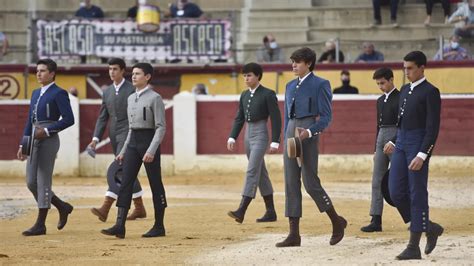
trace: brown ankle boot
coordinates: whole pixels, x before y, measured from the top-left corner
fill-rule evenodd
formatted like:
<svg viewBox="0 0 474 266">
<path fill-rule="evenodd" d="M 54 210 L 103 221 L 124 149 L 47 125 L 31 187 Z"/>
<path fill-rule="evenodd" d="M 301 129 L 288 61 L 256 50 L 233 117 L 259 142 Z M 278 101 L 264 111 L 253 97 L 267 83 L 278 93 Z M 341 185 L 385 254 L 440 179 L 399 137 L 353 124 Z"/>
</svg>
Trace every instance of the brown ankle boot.
<svg viewBox="0 0 474 266">
<path fill-rule="evenodd" d="M 338 215 L 335 210 L 333 206 L 330 209 L 326 211 L 326 212 L 330 219 L 332 223 L 333 230 L 332 235 L 330 241 L 330 245 L 335 245 L 341 241 L 343 239 L 344 235 L 345 228 L 347 227 L 347 222 L 343 217 Z"/>
<path fill-rule="evenodd" d="M 108 215 L 110 209 L 112 205 L 115 200 L 114 198 L 107 196 L 106 196 L 102 205 L 100 208 L 93 208 L 92 207 L 91 212 L 98 217 L 100 221 L 105 222 L 106 222 Z"/>
<path fill-rule="evenodd" d="M 283 247 L 300 246 L 301 244 L 301 238 L 299 232 L 299 222 L 300 218 L 298 217 L 289 217 L 289 224 L 290 230 L 289 234 L 285 240 L 276 244 L 276 247 Z"/>
<path fill-rule="evenodd" d="M 134 198 L 133 201 L 135 208 L 131 214 L 127 217 L 127 220 L 135 220 L 138 218 L 146 218 L 146 211 L 143 202 L 142 197 L 136 197 L 138 198 Z"/>
</svg>

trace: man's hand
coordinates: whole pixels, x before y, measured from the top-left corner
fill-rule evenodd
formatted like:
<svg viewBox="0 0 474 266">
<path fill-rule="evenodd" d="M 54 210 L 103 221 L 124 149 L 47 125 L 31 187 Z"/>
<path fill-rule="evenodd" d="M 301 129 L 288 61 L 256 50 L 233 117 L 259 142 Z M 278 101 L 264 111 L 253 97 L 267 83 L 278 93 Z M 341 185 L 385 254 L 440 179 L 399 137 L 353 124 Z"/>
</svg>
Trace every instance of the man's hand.
<svg viewBox="0 0 474 266">
<path fill-rule="evenodd" d="M 277 153 L 278 149 L 279 148 L 271 147 L 269 149 L 269 153 L 272 154 Z"/>
<path fill-rule="evenodd" d="M 423 159 L 417 156 L 415 156 L 415 157 L 411 162 L 408 168 L 413 171 L 419 171 L 422 167 L 424 162 Z"/>
<path fill-rule="evenodd" d="M 142 160 L 143 160 L 144 163 L 151 163 L 154 159 L 154 155 L 153 155 L 149 153 L 145 153 L 145 154 Z"/>
<path fill-rule="evenodd" d="M 88 145 L 92 150 L 96 150 L 97 141 L 93 140 L 92 139 L 91 143 L 88 144 L 90 145 Z"/>
<path fill-rule="evenodd" d="M 385 144 L 383 150 L 384 153 L 388 155 L 388 154 L 392 154 L 394 150 L 395 146 L 390 142 L 389 142 Z"/>
<path fill-rule="evenodd" d="M 21 146 L 18 150 L 17 155 L 17 159 L 21 161 L 25 161 L 23 160 L 27 159 L 27 156 L 23 154 L 22 155 L 22 150 Z"/>
<path fill-rule="evenodd" d="M 34 138 L 37 139 L 43 139 L 48 137 L 46 133 L 46 132 L 43 127 L 36 127 L 35 132 Z"/>
<path fill-rule="evenodd" d="M 123 159 L 124 155 L 122 154 L 118 154 L 120 155 L 116 156 L 115 161 L 116 159 L 119 163 L 119 165 L 122 165 L 123 161 Z"/>
<path fill-rule="evenodd" d="M 297 127 L 297 131 L 299 136 L 297 137 L 299 137 L 301 141 L 310 137 L 308 132 L 307 130 L 303 128 Z"/>
<path fill-rule="evenodd" d="M 235 146 L 235 142 L 227 142 L 227 149 L 230 151 L 234 151 Z"/>
</svg>

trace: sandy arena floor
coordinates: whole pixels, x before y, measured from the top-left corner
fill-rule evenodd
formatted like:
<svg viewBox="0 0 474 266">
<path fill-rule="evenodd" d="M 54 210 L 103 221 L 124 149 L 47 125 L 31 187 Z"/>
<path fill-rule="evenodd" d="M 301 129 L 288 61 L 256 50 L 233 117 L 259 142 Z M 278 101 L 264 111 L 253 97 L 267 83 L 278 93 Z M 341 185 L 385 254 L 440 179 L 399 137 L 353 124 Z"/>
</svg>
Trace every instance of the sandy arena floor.
<svg viewBox="0 0 474 266">
<path fill-rule="evenodd" d="M 66 227 L 61 231 L 56 230 L 58 215 L 56 209 L 51 210 L 47 220 L 47 236 L 23 237 L 20 233 L 32 225 L 36 217 L 36 206 L 22 179 L 0 178 L 0 264 L 61 264 L 65 265 L 90 264 L 96 265 L 137 264 L 173 264 L 254 265 L 281 264 L 304 265 L 327 264 L 400 264 L 393 259 L 405 246 L 408 236 L 407 225 L 403 224 L 395 209 L 386 204 L 383 220 L 384 231 L 380 233 L 362 233 L 359 229 L 369 221 L 370 174 L 354 176 L 339 176 L 328 174 L 322 177 L 322 182 L 335 204 L 336 210 L 349 221 L 344 240 L 336 246 L 329 246 L 331 228 L 328 216 L 319 213 L 310 198 L 306 194 L 303 201 L 304 213 L 301 221 L 302 247 L 278 249 L 274 247 L 275 243 L 285 238 L 288 231 L 288 223 L 284 215 L 284 190 L 282 173 L 273 173 L 278 221 L 273 223 L 256 223 L 255 219 L 264 213 L 264 203 L 260 196 L 250 204 L 244 223 L 239 225 L 226 215 L 227 211 L 235 209 L 240 201 L 240 193 L 243 181 L 241 176 L 185 176 L 169 177 L 164 180 L 169 206 L 166 211 L 165 222 L 167 237 L 144 239 L 139 237 L 153 225 L 151 194 L 145 177 L 140 178 L 145 187 L 145 202 L 149 218 L 127 223 L 127 238 L 122 240 L 100 234 L 100 230 L 111 226 L 115 222 L 116 208 L 113 208 L 106 223 L 101 222 L 88 210 L 101 204 L 106 187 L 104 178 L 55 178 L 53 188 L 56 193 L 73 204 L 75 208 Z M 438 246 L 430 256 L 423 256 L 423 260 L 402 264 L 432 264 L 447 265 L 474 264 L 474 176 L 470 173 L 453 176 L 430 176 L 430 196 L 431 218 L 445 227 L 445 232 L 438 242 Z M 424 236 L 421 245 L 423 250 L 425 243 Z"/>
</svg>

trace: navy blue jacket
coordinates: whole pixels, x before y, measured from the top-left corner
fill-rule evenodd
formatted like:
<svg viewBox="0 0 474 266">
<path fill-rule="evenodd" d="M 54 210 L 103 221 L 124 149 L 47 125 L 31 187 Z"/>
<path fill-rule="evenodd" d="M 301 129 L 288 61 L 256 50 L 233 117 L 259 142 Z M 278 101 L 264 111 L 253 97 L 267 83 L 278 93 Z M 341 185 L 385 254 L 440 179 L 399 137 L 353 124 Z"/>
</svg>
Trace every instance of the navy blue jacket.
<svg viewBox="0 0 474 266">
<path fill-rule="evenodd" d="M 435 143 L 437 139 L 440 127 L 441 99 L 439 90 L 429 82 L 425 80 L 413 89 L 413 91 L 410 95 L 410 83 L 402 86 L 399 98 L 399 109 L 397 126 L 402 130 L 406 130 L 425 129 L 425 134 L 420 149 L 420 151 L 430 156 L 434 147 Z M 392 142 L 396 144 L 396 135 Z"/>
<path fill-rule="evenodd" d="M 59 87 L 55 84 L 52 84 L 41 97 L 38 104 L 37 113 L 37 121 L 55 121 L 57 122 L 47 127 L 48 132 L 51 134 L 61 131 L 74 124 L 74 116 L 71 107 L 69 97 L 67 92 Z M 34 90 L 31 98 L 28 118 L 25 125 L 24 134 L 26 136 L 31 136 L 32 131 L 33 113 L 34 108 L 39 96 L 40 96 L 41 88 Z"/>
<path fill-rule="evenodd" d="M 311 72 L 305 80 L 300 84 L 299 89 L 295 89 L 299 79 L 295 79 L 286 84 L 285 107 L 284 131 L 285 135 L 290 116 L 292 101 L 295 97 L 295 114 L 297 119 L 312 116 L 318 117 L 313 124 L 309 128 L 312 134 L 315 135 L 321 132 L 328 127 L 332 118 L 332 111 L 331 106 L 332 96 L 331 87 L 329 81 L 316 76 Z"/>
</svg>

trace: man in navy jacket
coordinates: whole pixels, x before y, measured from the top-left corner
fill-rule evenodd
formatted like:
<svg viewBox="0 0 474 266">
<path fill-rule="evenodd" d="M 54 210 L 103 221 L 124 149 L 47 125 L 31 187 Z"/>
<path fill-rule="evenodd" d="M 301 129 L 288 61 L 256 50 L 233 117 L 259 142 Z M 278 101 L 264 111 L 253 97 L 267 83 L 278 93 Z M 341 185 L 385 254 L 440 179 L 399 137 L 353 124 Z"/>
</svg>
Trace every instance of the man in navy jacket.
<svg viewBox="0 0 474 266">
<path fill-rule="evenodd" d="M 46 229 L 45 222 L 48 211 L 52 203 L 58 210 L 60 218 L 57 227 L 60 231 L 66 224 L 68 216 L 74 208 L 69 204 L 64 202 L 57 197 L 51 189 L 52 185 L 52 178 L 55 159 L 60 146 L 58 132 L 59 132 L 74 124 L 74 118 L 70 104 L 68 93 L 56 85 L 54 81 L 56 73 L 57 67 L 56 63 L 50 59 L 42 59 L 37 62 L 37 79 L 42 87 L 33 91 L 30 104 L 29 113 L 24 132 L 24 136 L 29 136 L 34 138 L 32 146 L 33 146 L 30 156 L 22 153 L 22 144 L 17 153 L 17 158 L 22 161 L 28 158 L 27 165 L 27 184 L 28 188 L 32 193 L 37 203 L 39 210 L 37 221 L 31 228 L 23 232 L 23 236 L 41 235 L 46 234 Z"/>
<path fill-rule="evenodd" d="M 319 134 L 328 127 L 332 116 L 331 105 L 332 95 L 329 81 L 316 76 L 312 72 L 315 66 L 316 56 L 314 51 L 305 47 L 295 51 L 291 56 L 293 71 L 298 78 L 289 82 L 286 87 L 284 125 L 285 138 L 284 165 L 286 200 L 285 216 L 289 218 L 290 233 L 284 241 L 276 244 L 277 247 L 300 246 L 301 242 L 299 231 L 299 222 L 302 212 L 301 177 L 306 190 L 316 204 L 320 212 L 326 212 L 332 223 L 333 230 L 329 245 L 334 245 L 342 240 L 347 223 L 345 219 L 337 214 L 329 197 L 321 185 L 318 175 L 318 154 Z M 297 164 L 297 159 L 288 157 L 287 148 L 287 139 L 295 137 L 296 133 L 302 142 L 302 151 L 303 155 L 301 167 Z"/>
<path fill-rule="evenodd" d="M 393 152 L 389 180 L 389 189 L 391 198 L 401 215 L 405 223 L 410 222 L 410 238 L 407 248 L 395 258 L 399 260 L 421 259 L 419 244 L 422 232 L 426 232 L 427 240 L 424 252 L 429 255 L 436 246 L 437 240 L 444 230 L 440 225 L 429 220 L 428 192 L 427 188 L 429 161 L 439 132 L 440 124 L 441 99 L 439 90 L 425 79 L 424 72 L 427 60 L 425 55 L 420 51 L 414 51 L 407 54 L 404 58 L 404 69 L 406 77 L 411 83 L 402 86 L 399 98 L 398 128 L 397 135 L 385 145 L 384 152 L 388 154 Z"/>
</svg>

